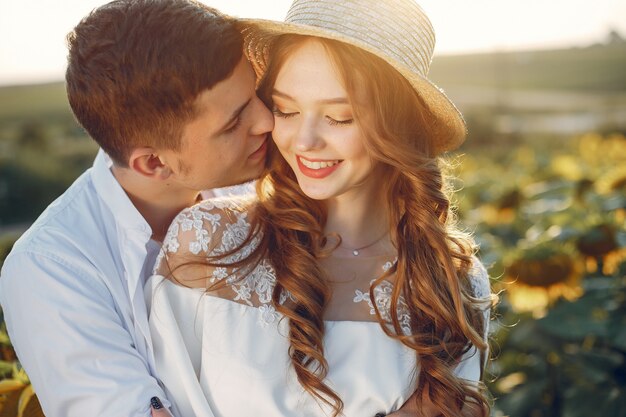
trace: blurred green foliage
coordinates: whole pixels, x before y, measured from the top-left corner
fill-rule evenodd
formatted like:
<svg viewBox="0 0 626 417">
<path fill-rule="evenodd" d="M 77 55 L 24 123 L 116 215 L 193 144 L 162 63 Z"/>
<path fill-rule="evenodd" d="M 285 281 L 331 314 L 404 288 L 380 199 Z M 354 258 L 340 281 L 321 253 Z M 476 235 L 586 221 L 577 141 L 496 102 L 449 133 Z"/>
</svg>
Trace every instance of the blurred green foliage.
<svg viewBox="0 0 626 417">
<path fill-rule="evenodd" d="M 496 408 L 513 417 L 578 417 L 601 416 L 621 417 L 626 415 L 625 403 L 626 399 L 626 278 L 622 277 L 591 277 L 583 282 L 584 294 L 574 302 L 559 300 L 543 318 L 536 320 L 528 314 L 517 314 L 502 306 L 500 322 L 508 322 L 516 325 L 501 330 L 497 335 L 499 355 L 492 366 L 497 378 L 490 391 L 496 398 Z"/>
<path fill-rule="evenodd" d="M 71 111 L 66 98 L 65 84 L 61 82 L 45 84 L 20 86 L 9 86 L 0 88 L 0 123 L 4 124 L 11 121 L 25 122 L 34 118 L 41 120 L 48 120 L 66 116 L 71 117 Z"/>
<path fill-rule="evenodd" d="M 505 146 L 476 149 L 468 148 L 457 170 L 458 211 L 465 224 L 471 225 L 480 244 L 480 256 L 490 267 L 496 291 L 501 291 L 495 319 L 492 323 L 495 357 L 490 368 L 494 378 L 489 388 L 496 400 L 494 414 L 515 417 L 551 417 L 626 416 L 626 232 L 626 138 L 619 134 L 604 136 L 590 134 L 563 140 L 554 138 L 549 141 L 527 138 L 514 147 Z"/>
<path fill-rule="evenodd" d="M 14 233 L 5 233 L 0 236 L 0 268 L 2 265 L 4 260 L 11 250 L 15 241 L 18 239 L 19 235 L 20 234 L 12 232 Z M 0 338 L 0 344 L 2 341 Z"/>
<path fill-rule="evenodd" d="M 13 120 L 0 123 L 0 198 L 0 227 L 31 222 L 87 168 L 91 165 L 97 149 L 95 143 L 77 128 L 76 123 L 70 116 L 65 115 L 47 119 L 41 116 L 27 120 Z"/>
</svg>

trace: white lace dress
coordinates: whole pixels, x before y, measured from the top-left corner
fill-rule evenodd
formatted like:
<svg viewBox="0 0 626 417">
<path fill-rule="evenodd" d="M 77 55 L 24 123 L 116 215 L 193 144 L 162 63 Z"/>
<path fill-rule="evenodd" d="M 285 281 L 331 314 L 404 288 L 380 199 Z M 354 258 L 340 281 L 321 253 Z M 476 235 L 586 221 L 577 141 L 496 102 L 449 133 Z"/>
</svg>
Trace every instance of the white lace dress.
<svg viewBox="0 0 626 417">
<path fill-rule="evenodd" d="M 286 416 L 317 417 L 333 415 L 331 408 L 320 404 L 300 386 L 289 360 L 288 323 L 271 305 L 271 296 L 276 280 L 273 268 L 267 262 L 263 262 L 242 281 L 229 282 L 226 293 L 206 294 L 203 289 L 191 289 L 174 283 L 155 272 L 146 285 L 157 372 L 177 417 L 205 416 L 226 417 L 282 417 Z M 346 301 L 358 309 L 365 309 L 370 321 L 356 320 L 325 321 L 324 351 L 329 371 L 325 381 L 344 401 L 344 415 L 348 417 L 366 417 L 397 410 L 411 395 L 416 384 L 416 355 L 400 343 L 386 336 L 376 320 L 367 288 L 354 288 L 351 299 Z M 170 228 L 155 267 L 156 272 L 162 262 L 173 254 L 189 253 L 193 254 L 222 253 L 243 241 L 249 230 L 245 205 L 239 200 L 216 200 L 206 201 L 179 214 Z M 475 381 L 480 378 L 481 360 L 477 350 L 472 347 L 453 371 L 461 377 Z M 486 272 L 477 260 L 471 282 L 477 297 L 488 298 L 490 291 Z M 375 300 L 383 316 L 389 317 L 389 300 L 392 284 L 386 281 L 375 290 Z M 228 279 L 225 268 L 211 269 L 209 281 Z M 402 327 L 408 323 L 408 315 L 399 310 Z M 290 295 L 284 294 L 281 301 L 285 302 Z M 389 261 L 384 267 L 388 268 L 393 264 Z"/>
</svg>

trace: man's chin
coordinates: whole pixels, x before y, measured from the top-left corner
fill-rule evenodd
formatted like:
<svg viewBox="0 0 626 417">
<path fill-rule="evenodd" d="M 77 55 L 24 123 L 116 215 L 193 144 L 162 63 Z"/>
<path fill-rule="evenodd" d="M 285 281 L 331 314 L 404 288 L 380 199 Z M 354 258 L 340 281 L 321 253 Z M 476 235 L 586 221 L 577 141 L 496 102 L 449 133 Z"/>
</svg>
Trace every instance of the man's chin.
<svg viewBox="0 0 626 417">
<path fill-rule="evenodd" d="M 226 185 L 225 187 L 221 187 L 223 188 L 238 187 L 250 185 L 254 185 L 254 182 L 259 178 L 257 177 L 253 178 L 252 178 L 240 181 L 230 185 Z"/>
<path fill-rule="evenodd" d="M 225 190 L 237 188 L 247 188 L 249 187 L 252 191 L 254 188 L 254 182 L 259 178 L 255 177 L 256 178 L 248 178 L 234 181 L 230 182 L 225 182 L 217 186 L 212 187 L 209 189 L 220 190 Z"/>
<path fill-rule="evenodd" d="M 223 184 L 220 188 L 240 186 L 253 182 L 257 180 L 262 176 L 265 171 L 264 166 L 259 169 L 254 171 L 248 171 L 248 175 L 244 175 L 239 179 L 234 181 L 230 178 L 228 179 L 230 182 Z"/>
<path fill-rule="evenodd" d="M 236 187 L 246 186 L 251 183 L 252 183 L 260 178 L 264 171 L 264 169 L 257 170 L 248 170 L 244 175 L 234 176 L 229 177 L 225 176 L 219 181 L 215 181 L 209 184 L 206 184 L 205 190 L 214 189 L 218 189 Z M 251 184 L 252 188 L 255 184 Z"/>
</svg>

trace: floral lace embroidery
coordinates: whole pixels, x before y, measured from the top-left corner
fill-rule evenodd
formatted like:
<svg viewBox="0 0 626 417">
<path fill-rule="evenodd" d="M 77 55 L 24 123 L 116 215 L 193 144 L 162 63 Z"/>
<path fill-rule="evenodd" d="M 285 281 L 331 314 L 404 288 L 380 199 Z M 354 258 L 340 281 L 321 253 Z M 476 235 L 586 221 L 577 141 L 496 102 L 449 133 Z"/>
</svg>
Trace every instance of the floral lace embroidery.
<svg viewBox="0 0 626 417">
<path fill-rule="evenodd" d="M 474 297 L 481 301 L 481 306 L 485 311 L 486 322 L 489 318 L 490 295 L 491 293 L 489 282 L 488 274 L 481 262 L 475 259 L 470 271 L 470 283 Z M 374 289 L 374 297 L 382 319 L 389 324 L 392 322 L 390 313 L 391 309 L 391 296 L 393 288 L 393 284 L 388 281 L 384 280 Z M 400 295 L 398 303 L 398 317 L 402 330 L 405 335 L 411 335 L 411 326 L 409 309 L 403 297 Z M 370 296 L 369 291 L 363 292 L 357 289 L 353 301 L 356 303 L 361 302 L 365 302 L 369 305 L 371 316 L 376 314 L 372 300 Z M 383 265 L 383 271 L 386 272 L 397 262 L 397 257 L 393 262 L 389 261 Z M 376 281 L 372 280 L 370 286 Z"/>
<path fill-rule="evenodd" d="M 183 211 L 174 220 L 164 240 L 164 244 L 156 262 L 155 273 L 165 254 L 178 252 L 181 246 L 181 239 L 187 244 L 189 252 L 196 255 L 202 252 L 212 255 L 217 255 L 226 253 L 240 245 L 248 235 L 250 228 L 250 224 L 247 220 L 247 213 L 243 211 L 233 210 L 235 206 L 231 200 L 216 200 L 206 201 Z M 251 272 L 240 279 L 235 267 L 230 275 L 226 267 L 215 267 L 209 280 L 212 283 L 226 279 L 234 293 L 233 301 L 244 303 L 254 307 L 253 296 L 257 297 L 259 304 L 259 321 L 263 324 L 273 323 L 280 316 L 272 304 L 272 295 L 276 280 L 275 272 L 267 260 L 263 260 Z M 216 247 L 210 248 L 211 240 L 220 227 L 221 214 L 215 213 L 215 209 L 224 211 L 228 210 L 237 217 L 235 223 L 226 223 L 223 227 L 221 242 Z M 245 258 L 256 248 L 261 239 L 257 236 L 250 243 L 241 250 L 225 258 L 224 262 L 235 262 Z M 279 300 L 281 304 L 285 303 L 291 296 L 287 291 L 283 291 Z"/>
<path fill-rule="evenodd" d="M 166 235 L 162 249 L 158 255 L 154 272 L 155 274 L 166 253 L 177 253 L 181 246 L 180 237 L 184 236 L 190 253 L 197 255 L 202 252 L 214 255 L 225 253 L 235 248 L 244 241 L 250 230 L 250 224 L 247 220 L 247 212 L 236 209 L 238 200 L 230 199 L 216 199 L 206 201 L 183 211 L 175 218 Z M 214 267 L 210 280 L 211 283 L 226 279 L 234 293 L 233 301 L 244 303 L 254 307 L 253 296 L 258 299 L 259 322 L 265 325 L 276 321 L 280 317 L 272 303 L 272 295 L 276 282 L 275 272 L 268 260 L 263 260 L 241 280 L 235 268 L 230 275 L 226 267 Z M 391 324 L 391 297 L 393 286 L 391 282 L 384 280 L 374 289 L 374 300 L 383 320 L 387 323 Z M 477 261 L 474 265 L 471 276 L 472 291 L 478 299 L 487 299 L 490 293 L 488 276 L 482 264 Z M 411 330 L 409 309 L 403 297 L 399 297 L 398 316 L 403 334 L 410 334 Z M 237 218 L 234 223 L 228 222 L 223 227 L 222 238 L 218 247 L 210 248 L 211 240 L 221 226 L 222 213 L 227 210 Z M 226 262 L 234 262 L 246 258 L 259 244 L 258 235 L 244 248 L 226 258 Z M 370 314 L 375 315 L 374 305 L 369 293 L 356 289 L 354 303 L 366 302 L 370 308 Z M 283 304 L 289 299 L 295 300 L 286 290 L 280 294 L 279 304 Z M 398 261 L 395 259 L 384 264 L 382 268 L 385 273 Z"/>
<path fill-rule="evenodd" d="M 393 289 L 393 284 L 387 280 L 383 280 L 379 285 L 374 288 L 373 293 L 376 305 L 381 315 L 381 318 L 390 326 L 392 322 L 391 313 L 391 297 Z M 400 296 L 398 306 L 398 318 L 402 331 L 406 335 L 411 334 L 410 315 L 407 304 L 402 296 Z M 353 299 L 354 303 L 365 302 L 369 305 L 371 316 L 376 314 L 374 306 L 374 302 L 370 296 L 369 291 L 364 292 L 357 289 Z M 382 268 L 385 273 L 397 262 L 397 258 L 393 261 L 389 261 L 384 264 Z M 371 280 L 370 287 L 374 282 L 376 280 Z"/>
<path fill-rule="evenodd" d="M 167 253 L 174 253 L 178 252 L 180 245 L 178 238 L 181 233 L 195 230 L 196 237 L 196 241 L 190 242 L 189 248 L 190 252 L 197 255 L 202 250 L 208 251 L 208 231 L 205 227 L 205 219 L 207 224 L 211 226 L 211 231 L 215 233 L 221 219 L 220 214 L 213 214 L 200 209 L 200 204 L 183 211 L 177 215 L 170 226 L 164 239 L 163 246 L 157 257 L 153 271 L 153 275 L 157 271 L 163 259 Z M 218 207 L 218 204 L 206 202 L 207 203 L 205 207 L 209 210 Z"/>
</svg>

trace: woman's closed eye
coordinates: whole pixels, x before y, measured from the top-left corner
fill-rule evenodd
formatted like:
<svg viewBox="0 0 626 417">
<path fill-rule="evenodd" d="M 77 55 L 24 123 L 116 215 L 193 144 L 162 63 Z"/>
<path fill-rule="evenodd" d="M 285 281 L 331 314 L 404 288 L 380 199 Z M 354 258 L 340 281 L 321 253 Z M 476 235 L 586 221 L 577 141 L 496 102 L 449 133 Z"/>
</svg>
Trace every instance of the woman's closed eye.
<svg viewBox="0 0 626 417">
<path fill-rule="evenodd" d="M 272 111 L 275 116 L 277 117 L 284 118 L 286 119 L 294 116 L 298 114 L 297 112 L 284 112 L 278 109 L 279 108 L 274 108 Z"/>
<path fill-rule="evenodd" d="M 325 116 L 327 123 L 332 126 L 342 126 L 349 125 L 353 123 L 354 119 L 350 118 L 342 119 L 329 116 Z M 295 116 L 299 114 L 299 112 L 282 111 L 275 107 L 272 111 L 275 116 L 280 118 L 287 119 Z"/>
<path fill-rule="evenodd" d="M 352 124 L 354 119 L 350 118 L 341 120 L 336 119 L 329 116 L 324 117 L 330 125 L 335 126 L 339 125 L 340 126 L 344 126 Z"/>
</svg>

